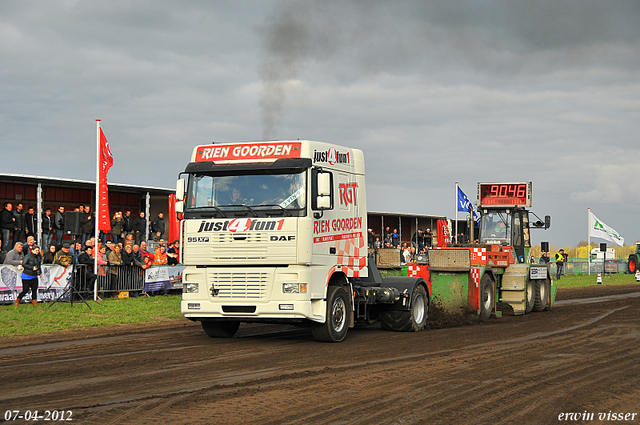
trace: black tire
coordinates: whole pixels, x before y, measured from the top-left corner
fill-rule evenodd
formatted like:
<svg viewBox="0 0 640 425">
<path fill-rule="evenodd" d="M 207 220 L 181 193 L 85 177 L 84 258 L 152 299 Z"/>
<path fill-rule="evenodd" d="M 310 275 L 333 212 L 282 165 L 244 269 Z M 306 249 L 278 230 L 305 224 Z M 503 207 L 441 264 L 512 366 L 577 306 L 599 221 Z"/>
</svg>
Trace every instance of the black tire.
<svg viewBox="0 0 640 425">
<path fill-rule="evenodd" d="M 204 331 L 209 337 L 216 338 L 230 338 L 234 336 L 238 329 L 240 325 L 240 321 L 206 321 L 202 320 L 201 324 Z"/>
<path fill-rule="evenodd" d="M 480 289 L 481 287 L 480 300 L 480 314 L 479 318 L 482 322 L 488 320 L 491 316 L 495 302 L 495 293 L 493 281 L 491 277 L 487 274 L 484 274 L 481 280 Z"/>
<path fill-rule="evenodd" d="M 629 256 L 628 265 L 628 273 L 633 274 L 635 274 L 638 269 L 638 259 L 636 254 L 632 254 Z"/>
<path fill-rule="evenodd" d="M 535 302 L 537 295 L 537 288 L 538 286 L 536 282 L 530 279 L 527 279 L 526 284 L 526 308 L 525 313 L 528 314 L 533 310 Z"/>
<path fill-rule="evenodd" d="M 351 306 L 347 292 L 343 287 L 337 286 L 331 286 L 328 288 L 327 301 L 327 310 L 325 323 L 312 323 L 312 334 L 316 340 L 324 342 L 340 342 L 344 340 L 347 334 L 350 322 Z"/>
<path fill-rule="evenodd" d="M 425 328 L 428 315 L 429 305 L 429 300 L 426 289 L 423 285 L 418 285 L 413 292 L 411 300 L 411 305 L 410 310 L 406 311 L 390 310 L 384 310 L 379 313 L 378 319 L 383 329 L 391 331 L 404 332 L 417 332 L 421 331 Z"/>
<path fill-rule="evenodd" d="M 537 286 L 536 297 L 533 309 L 534 311 L 539 312 L 544 311 L 547 307 L 548 302 L 549 304 L 550 290 L 550 282 L 547 278 L 546 280 L 539 280 Z"/>
</svg>

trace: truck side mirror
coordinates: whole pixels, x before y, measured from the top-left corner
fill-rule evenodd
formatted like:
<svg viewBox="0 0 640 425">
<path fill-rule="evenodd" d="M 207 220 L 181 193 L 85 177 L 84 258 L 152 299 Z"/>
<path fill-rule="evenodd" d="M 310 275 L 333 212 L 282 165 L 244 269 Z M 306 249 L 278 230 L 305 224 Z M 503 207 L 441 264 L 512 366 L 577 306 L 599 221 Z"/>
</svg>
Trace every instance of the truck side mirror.
<svg viewBox="0 0 640 425">
<path fill-rule="evenodd" d="M 544 252 L 549 252 L 549 242 L 541 242 L 541 251 Z"/>
<path fill-rule="evenodd" d="M 331 181 L 329 173 L 320 173 L 317 175 L 318 183 L 318 196 L 330 196 L 331 192 Z"/>
<path fill-rule="evenodd" d="M 180 214 L 184 212 L 184 202 L 182 201 L 177 201 L 174 206 L 176 214 Z"/>
<path fill-rule="evenodd" d="M 331 173 L 317 173 L 317 189 L 316 208 L 322 210 L 331 208 Z"/>
<path fill-rule="evenodd" d="M 332 174 L 329 172 L 323 172 L 322 170 L 318 170 L 315 174 L 314 185 L 314 193 L 315 197 L 314 201 L 313 209 L 321 211 L 320 213 L 314 213 L 314 217 L 317 219 L 322 217 L 322 211 L 326 210 L 333 209 L 332 196 Z"/>
<path fill-rule="evenodd" d="M 545 218 L 545 230 L 549 228 L 551 224 L 551 217 L 548 215 L 546 215 Z"/>
<path fill-rule="evenodd" d="M 184 200 L 185 190 L 185 183 L 186 183 L 184 179 L 179 179 L 177 180 L 176 189 L 176 197 L 177 201 L 182 201 Z"/>
</svg>

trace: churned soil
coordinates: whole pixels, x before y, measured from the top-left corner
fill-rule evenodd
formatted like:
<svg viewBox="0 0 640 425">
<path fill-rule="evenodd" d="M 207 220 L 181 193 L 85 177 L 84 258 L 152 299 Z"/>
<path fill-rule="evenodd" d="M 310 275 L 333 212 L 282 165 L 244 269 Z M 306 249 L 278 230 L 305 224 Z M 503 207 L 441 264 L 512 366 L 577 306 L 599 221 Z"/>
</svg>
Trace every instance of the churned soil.
<svg viewBox="0 0 640 425">
<path fill-rule="evenodd" d="M 635 414 L 635 420 L 623 423 L 639 423 L 640 327 L 640 284 L 619 286 L 599 286 L 559 290 L 557 300 L 561 302 L 551 310 L 517 317 L 507 312 L 502 317 L 482 323 L 471 321 L 449 324 L 443 322 L 419 333 L 386 332 L 377 325 L 352 328 L 344 342 L 337 344 L 315 342 L 308 329 L 282 325 L 242 324 L 236 337 L 229 339 L 209 339 L 197 323 L 181 320 L 149 325 L 130 325 L 0 340 L 0 367 L 3 371 L 0 405 L 3 411 L 60 411 L 71 412 L 74 423 L 89 424 L 290 424 L 552 424 L 572 413 L 585 418 L 571 423 L 610 423 L 605 414 Z"/>
</svg>

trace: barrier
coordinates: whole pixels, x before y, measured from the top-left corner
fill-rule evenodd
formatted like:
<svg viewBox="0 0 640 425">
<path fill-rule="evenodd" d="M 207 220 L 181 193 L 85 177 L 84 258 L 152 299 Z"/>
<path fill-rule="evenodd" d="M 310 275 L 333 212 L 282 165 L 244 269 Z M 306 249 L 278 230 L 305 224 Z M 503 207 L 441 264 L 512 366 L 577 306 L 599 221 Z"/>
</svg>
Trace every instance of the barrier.
<svg viewBox="0 0 640 425">
<path fill-rule="evenodd" d="M 611 260 L 606 260 L 606 264 L 604 266 L 602 260 L 596 260 L 591 262 L 591 274 L 605 273 L 608 274 L 628 273 L 626 260 L 613 259 Z M 585 259 L 574 259 L 570 258 L 568 262 L 565 263 L 565 267 L 564 274 L 573 274 L 577 275 L 582 274 L 589 274 L 589 262 Z M 556 263 L 552 261 L 550 264 L 550 271 L 555 277 L 556 269 Z"/>
<path fill-rule="evenodd" d="M 136 266 L 99 266 L 97 280 L 98 295 L 102 297 L 121 292 L 128 292 L 134 295 L 144 292 L 152 292 L 162 290 L 182 291 L 182 273 L 184 266 L 178 265 L 176 266 L 155 266 L 145 270 Z M 62 294 L 71 281 L 72 267 L 44 264 L 42 268 L 42 274 L 39 278 L 38 301 L 54 301 Z M 0 265 L 0 304 L 9 304 L 14 302 L 17 296 L 22 290 L 21 270 L 14 266 L 8 265 Z M 92 298 L 94 289 L 91 279 L 94 270 L 86 265 L 75 265 L 75 289 L 85 298 Z M 31 301 L 31 293 L 24 296 L 24 301 Z M 62 300 L 68 302 L 69 298 L 68 292 Z"/>
</svg>

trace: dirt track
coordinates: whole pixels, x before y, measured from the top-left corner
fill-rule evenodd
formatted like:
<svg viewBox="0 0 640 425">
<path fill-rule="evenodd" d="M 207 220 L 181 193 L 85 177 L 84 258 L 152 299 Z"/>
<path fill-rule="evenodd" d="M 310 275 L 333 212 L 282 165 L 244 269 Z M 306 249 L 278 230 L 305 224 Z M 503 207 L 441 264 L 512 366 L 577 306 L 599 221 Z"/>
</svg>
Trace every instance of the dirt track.
<svg viewBox="0 0 640 425">
<path fill-rule="evenodd" d="M 636 413 L 635 419 L 621 423 L 640 423 L 640 284 L 621 287 L 596 287 L 561 291 L 559 300 L 628 293 L 634 296 L 614 298 L 595 303 L 561 303 L 552 311 L 517 317 L 509 315 L 485 323 L 413 333 L 384 332 L 377 326 L 351 329 L 346 341 L 339 344 L 315 343 L 308 330 L 285 326 L 242 325 L 236 339 L 224 340 L 208 338 L 198 325 L 184 320 L 163 325 L 163 329 L 122 327 L 82 334 L 60 334 L 39 339 L 16 338 L 0 341 L 0 367 L 3 377 L 0 391 L 1 421 L 6 410 L 58 410 L 73 411 L 73 423 L 116 424 L 128 423 L 217 424 L 229 423 L 440 424 L 557 424 L 559 413 L 594 413 L 594 420 L 574 423 L 612 423 L 598 420 L 598 413 Z"/>
</svg>

